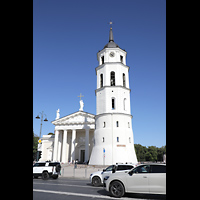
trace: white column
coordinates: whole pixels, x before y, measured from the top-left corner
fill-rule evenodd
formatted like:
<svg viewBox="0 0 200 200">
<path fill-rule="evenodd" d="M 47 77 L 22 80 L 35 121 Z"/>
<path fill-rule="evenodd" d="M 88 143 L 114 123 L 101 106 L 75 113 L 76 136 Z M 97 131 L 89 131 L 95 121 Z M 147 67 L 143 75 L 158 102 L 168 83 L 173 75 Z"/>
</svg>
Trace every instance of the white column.
<svg viewBox="0 0 200 200">
<path fill-rule="evenodd" d="M 57 161 L 57 155 L 58 143 L 58 139 L 59 131 L 57 130 L 55 130 L 55 134 L 54 143 L 53 158 L 53 161 Z"/>
<path fill-rule="evenodd" d="M 66 163 L 68 159 L 67 157 L 68 153 L 67 148 L 66 150 L 67 146 L 67 130 L 64 130 L 63 137 L 62 152 L 62 158 L 61 162 Z"/>
<path fill-rule="evenodd" d="M 75 145 L 76 135 L 76 131 L 74 128 L 72 131 L 72 135 L 71 148 L 71 162 L 74 161 L 75 157 Z"/>
<path fill-rule="evenodd" d="M 86 129 L 85 132 L 85 161 L 86 163 L 89 159 L 89 129 Z"/>
<path fill-rule="evenodd" d="M 61 162 L 61 156 L 62 142 L 62 131 L 60 131 L 58 139 L 58 150 L 57 161 L 60 162 Z"/>
</svg>

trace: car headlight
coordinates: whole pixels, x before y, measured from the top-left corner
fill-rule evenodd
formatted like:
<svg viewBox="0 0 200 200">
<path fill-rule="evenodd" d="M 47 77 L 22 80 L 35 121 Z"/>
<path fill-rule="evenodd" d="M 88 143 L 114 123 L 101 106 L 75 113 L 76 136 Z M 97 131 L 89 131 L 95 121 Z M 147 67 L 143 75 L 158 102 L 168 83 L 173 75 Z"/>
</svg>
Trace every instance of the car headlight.
<svg viewBox="0 0 200 200">
<path fill-rule="evenodd" d="M 105 181 L 109 179 L 109 176 L 105 176 L 104 178 L 104 182 Z"/>
<path fill-rule="evenodd" d="M 91 177 L 93 174 L 90 174 Z"/>
</svg>

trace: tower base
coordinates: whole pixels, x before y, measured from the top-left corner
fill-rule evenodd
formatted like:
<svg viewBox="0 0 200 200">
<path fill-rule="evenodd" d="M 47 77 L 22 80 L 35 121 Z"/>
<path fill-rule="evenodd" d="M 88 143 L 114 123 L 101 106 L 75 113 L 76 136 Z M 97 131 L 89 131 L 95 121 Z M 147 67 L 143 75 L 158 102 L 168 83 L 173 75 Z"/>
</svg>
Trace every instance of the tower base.
<svg viewBox="0 0 200 200">
<path fill-rule="evenodd" d="M 112 147 L 111 145 L 109 146 L 104 146 L 106 147 L 99 146 L 95 146 L 92 151 L 89 163 L 89 165 L 110 165 L 118 163 L 130 163 L 137 164 L 138 162 L 135 152 L 135 150 L 133 145 L 131 145 L 128 147 L 121 145 L 113 147 L 113 151 L 112 152 Z"/>
</svg>

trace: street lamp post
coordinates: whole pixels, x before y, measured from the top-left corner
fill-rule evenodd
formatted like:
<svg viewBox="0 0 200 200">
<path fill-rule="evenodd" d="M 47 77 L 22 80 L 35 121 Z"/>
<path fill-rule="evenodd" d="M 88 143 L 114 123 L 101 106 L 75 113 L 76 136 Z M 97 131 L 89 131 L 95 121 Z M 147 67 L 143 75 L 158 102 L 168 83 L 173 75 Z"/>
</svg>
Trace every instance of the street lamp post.
<svg viewBox="0 0 200 200">
<path fill-rule="evenodd" d="M 40 137 L 41 139 L 42 126 L 43 118 L 43 114 L 46 116 L 47 115 L 43 113 L 44 111 L 42 111 L 42 113 L 40 111 L 41 116 L 41 120 L 40 129 Z M 36 119 L 40 119 L 39 115 L 37 115 Z M 47 118 L 47 116 L 44 120 L 44 121 L 48 121 Z"/>
<path fill-rule="evenodd" d="M 44 121 L 48 121 L 47 118 L 46 114 L 45 115 L 44 112 L 43 110 L 42 113 L 41 112 L 37 115 L 36 119 L 40 119 L 39 114 L 41 114 L 41 119 L 40 130 L 40 140 L 41 138 L 42 126 L 42 122 Z M 39 158 L 39 151 L 37 151 L 37 160 L 36 158 L 37 162 Z M 43 120 L 43 116 L 44 114 L 46 117 L 44 120 Z"/>
</svg>

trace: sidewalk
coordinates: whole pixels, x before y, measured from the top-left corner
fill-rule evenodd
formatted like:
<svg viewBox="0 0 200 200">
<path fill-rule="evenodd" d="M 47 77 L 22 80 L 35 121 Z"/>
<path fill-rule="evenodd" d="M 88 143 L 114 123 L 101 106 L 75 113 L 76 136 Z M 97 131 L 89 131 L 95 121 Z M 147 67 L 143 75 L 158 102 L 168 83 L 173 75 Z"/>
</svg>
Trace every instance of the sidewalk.
<svg viewBox="0 0 200 200">
<path fill-rule="evenodd" d="M 61 171 L 61 177 L 67 177 L 76 178 L 80 178 L 89 179 L 91 173 L 98 171 L 102 171 L 108 166 L 95 166 L 83 165 L 79 165 L 78 163 L 77 168 L 74 169 L 74 164 L 63 164 L 65 165 L 60 165 L 62 166 Z"/>
</svg>

